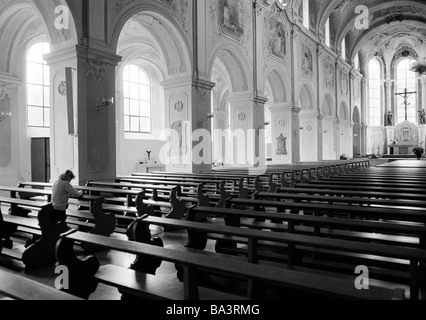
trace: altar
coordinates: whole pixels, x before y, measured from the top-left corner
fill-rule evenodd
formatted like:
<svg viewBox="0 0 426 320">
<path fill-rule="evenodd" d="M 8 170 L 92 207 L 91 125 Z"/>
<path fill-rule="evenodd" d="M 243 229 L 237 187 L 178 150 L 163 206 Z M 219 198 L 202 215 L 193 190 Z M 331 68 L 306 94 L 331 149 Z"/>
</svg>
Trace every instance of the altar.
<svg viewBox="0 0 426 320">
<path fill-rule="evenodd" d="M 412 154 L 412 150 L 414 146 L 415 145 L 401 145 L 391 144 L 393 145 L 388 145 L 389 153 L 387 154 L 394 155 L 410 155 Z"/>
</svg>

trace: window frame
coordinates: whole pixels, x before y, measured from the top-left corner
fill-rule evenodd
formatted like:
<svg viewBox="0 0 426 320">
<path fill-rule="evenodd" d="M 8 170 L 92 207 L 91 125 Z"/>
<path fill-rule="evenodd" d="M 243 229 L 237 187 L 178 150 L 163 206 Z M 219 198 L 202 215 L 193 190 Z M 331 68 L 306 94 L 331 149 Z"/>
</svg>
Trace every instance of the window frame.
<svg viewBox="0 0 426 320">
<path fill-rule="evenodd" d="M 152 106 L 153 92 L 152 81 L 151 77 L 149 73 L 145 68 L 135 61 L 130 61 L 123 67 L 121 84 L 123 92 L 123 122 L 124 126 L 123 129 L 125 135 L 153 135 L 152 112 Z M 137 67 L 139 72 L 139 81 L 135 82 L 130 79 L 126 80 L 125 74 L 128 67 L 129 68 L 133 66 Z M 125 83 L 129 83 L 129 91 L 132 84 L 138 86 L 139 92 L 139 96 L 137 99 L 130 96 L 130 93 L 126 93 L 126 88 Z M 137 101 L 139 105 L 139 115 L 131 115 L 131 101 Z M 149 100 L 142 99 L 140 95 L 143 86 L 149 86 Z M 141 115 L 142 111 L 141 103 L 149 103 L 149 117 Z M 131 120 L 133 118 L 138 118 L 139 122 L 139 131 L 131 130 L 132 125 Z M 141 121 L 143 119 L 148 119 L 149 127 L 149 131 L 142 130 Z M 148 83 L 141 82 L 141 72 L 144 74 L 148 80 Z M 130 112 L 126 113 L 126 105 L 128 99 L 129 101 L 129 111 Z M 126 121 L 128 122 L 126 125 Z"/>
<path fill-rule="evenodd" d="M 369 97 L 368 102 L 369 103 L 368 108 L 368 119 L 369 125 L 373 127 L 378 127 L 383 125 L 382 116 L 382 106 L 383 102 L 382 89 L 382 64 L 376 57 L 370 60 L 368 68 L 369 74 L 369 78 L 368 93 Z M 373 74 L 371 65 L 374 61 L 377 65 L 379 67 L 374 70 L 379 71 L 377 76 Z M 374 81 L 375 87 L 373 88 L 372 86 Z M 372 101 L 376 101 L 375 102 L 373 107 Z M 374 89 L 374 98 L 372 95 Z M 376 113 L 373 115 L 373 111 Z"/>
<path fill-rule="evenodd" d="M 28 44 L 25 57 L 25 80 L 26 112 L 26 127 L 30 132 L 30 136 L 46 136 L 42 131 L 48 131 L 51 127 L 51 98 L 50 67 L 42 57 L 41 63 L 38 61 L 30 61 L 29 55 L 33 48 L 40 45 L 42 46 L 42 56 L 51 52 L 51 47 L 48 41 L 44 39 L 38 39 Z M 30 88 L 34 88 L 36 87 L 41 88 L 42 94 L 42 105 L 30 104 Z M 42 109 L 42 125 L 30 124 L 30 110 L 35 108 Z M 35 82 L 30 82 L 29 76 L 30 72 L 29 70 L 31 65 L 36 66 L 41 66 L 41 81 L 37 83 Z M 47 51 L 43 46 L 47 45 Z M 46 76 L 47 73 L 47 80 Z"/>
</svg>

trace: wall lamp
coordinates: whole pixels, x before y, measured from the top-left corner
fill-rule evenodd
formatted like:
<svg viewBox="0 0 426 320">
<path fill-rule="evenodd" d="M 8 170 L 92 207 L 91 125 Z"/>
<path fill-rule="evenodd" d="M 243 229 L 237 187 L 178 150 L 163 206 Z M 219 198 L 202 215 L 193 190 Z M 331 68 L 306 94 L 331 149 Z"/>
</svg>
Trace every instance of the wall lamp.
<svg viewBox="0 0 426 320">
<path fill-rule="evenodd" d="M 114 104 L 114 98 L 110 98 L 108 99 L 102 98 L 102 104 L 97 106 L 97 112 L 99 112 L 104 109 Z"/>
<path fill-rule="evenodd" d="M 6 112 L 2 111 L 1 113 L 0 111 L 0 122 L 1 122 L 7 119 L 12 116 L 11 112 Z"/>
<path fill-rule="evenodd" d="M 208 114 L 206 118 L 202 118 L 201 121 L 201 123 L 205 122 L 214 118 L 214 114 Z"/>
</svg>

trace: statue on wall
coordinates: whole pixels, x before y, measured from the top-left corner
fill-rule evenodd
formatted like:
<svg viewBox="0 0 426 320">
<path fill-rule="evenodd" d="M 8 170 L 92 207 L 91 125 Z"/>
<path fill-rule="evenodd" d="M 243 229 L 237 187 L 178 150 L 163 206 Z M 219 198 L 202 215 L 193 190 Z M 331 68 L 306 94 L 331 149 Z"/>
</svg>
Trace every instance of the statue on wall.
<svg viewBox="0 0 426 320">
<path fill-rule="evenodd" d="M 388 111 L 387 118 L 386 120 L 387 126 L 393 126 L 393 115 L 391 111 Z"/>
<path fill-rule="evenodd" d="M 419 118 L 420 125 L 426 125 L 426 113 L 424 108 L 422 111 L 418 111 L 420 115 L 420 120 Z"/>
</svg>

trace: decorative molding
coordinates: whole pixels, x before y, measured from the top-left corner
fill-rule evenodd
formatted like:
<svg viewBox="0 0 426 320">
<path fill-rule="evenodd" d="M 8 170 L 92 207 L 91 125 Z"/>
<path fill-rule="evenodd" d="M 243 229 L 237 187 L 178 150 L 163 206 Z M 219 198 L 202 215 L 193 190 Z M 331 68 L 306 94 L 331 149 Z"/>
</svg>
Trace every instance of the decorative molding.
<svg viewBox="0 0 426 320">
<path fill-rule="evenodd" d="M 61 81 L 59 85 L 58 86 L 58 93 L 62 96 L 66 96 L 67 92 L 67 85 L 66 81 Z"/>
<path fill-rule="evenodd" d="M 176 102 L 174 106 L 174 110 L 179 113 L 182 112 L 183 108 L 184 110 L 184 105 L 182 101 L 180 101 L 180 100 Z"/>
<path fill-rule="evenodd" d="M 9 84 L 4 83 L 0 82 L 0 101 L 4 100 L 8 97 L 10 96 L 10 88 Z"/>
<path fill-rule="evenodd" d="M 105 63 L 103 63 L 99 57 L 97 59 L 93 60 L 89 60 L 90 73 L 93 78 L 98 82 L 101 82 L 103 79 L 105 75 L 107 69 Z"/>
<path fill-rule="evenodd" d="M 244 122 L 245 121 L 247 117 L 245 113 L 243 112 L 242 112 L 238 114 L 238 119 L 242 122 Z"/>
</svg>

